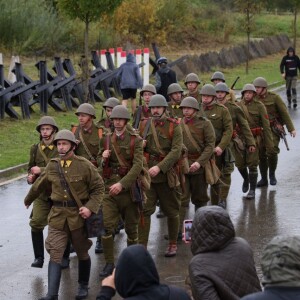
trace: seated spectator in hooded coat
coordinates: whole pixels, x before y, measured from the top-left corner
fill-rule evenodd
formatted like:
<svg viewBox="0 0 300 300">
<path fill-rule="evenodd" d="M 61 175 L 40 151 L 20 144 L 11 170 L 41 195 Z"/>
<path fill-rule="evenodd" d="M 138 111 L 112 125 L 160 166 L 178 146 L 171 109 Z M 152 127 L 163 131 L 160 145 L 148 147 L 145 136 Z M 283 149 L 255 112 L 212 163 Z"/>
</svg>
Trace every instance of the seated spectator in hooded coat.
<svg viewBox="0 0 300 300">
<path fill-rule="evenodd" d="M 195 214 L 192 227 L 192 236 L 191 251 L 194 256 L 191 260 L 189 266 L 189 273 L 193 297 L 196 300 L 236 300 L 248 294 L 261 291 L 260 283 L 256 271 L 252 251 L 246 240 L 235 236 L 235 232 L 234 227 L 226 210 L 218 206 L 208 206 L 199 208 Z"/>
<path fill-rule="evenodd" d="M 261 266 L 262 266 L 263 278 L 262 283 L 264 286 L 264 291 L 249 295 L 242 298 L 244 300 L 293 300 L 300 299 L 300 236 L 279 236 L 272 239 L 272 241 L 268 244 L 263 252 Z"/>
<path fill-rule="evenodd" d="M 160 284 L 159 276 L 154 262 L 148 251 L 141 245 L 132 245 L 123 250 L 120 256 L 114 272 L 113 274 L 102 281 L 102 288 L 96 299 L 99 300 L 105 300 L 112 299 L 116 292 L 117 291 L 122 298 L 133 300 L 192 300 L 183 289 L 177 287 Z"/>
</svg>

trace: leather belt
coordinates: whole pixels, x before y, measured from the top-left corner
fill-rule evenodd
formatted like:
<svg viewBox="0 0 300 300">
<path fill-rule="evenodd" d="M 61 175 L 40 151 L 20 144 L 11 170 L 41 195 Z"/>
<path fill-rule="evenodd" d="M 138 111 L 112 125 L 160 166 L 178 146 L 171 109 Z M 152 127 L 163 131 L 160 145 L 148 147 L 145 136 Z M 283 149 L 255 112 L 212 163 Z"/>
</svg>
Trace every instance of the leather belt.
<svg viewBox="0 0 300 300">
<path fill-rule="evenodd" d="M 53 201 L 53 206 L 56 207 L 76 207 L 78 206 L 76 202 L 77 201 L 72 200 L 68 200 L 66 201 Z"/>
</svg>

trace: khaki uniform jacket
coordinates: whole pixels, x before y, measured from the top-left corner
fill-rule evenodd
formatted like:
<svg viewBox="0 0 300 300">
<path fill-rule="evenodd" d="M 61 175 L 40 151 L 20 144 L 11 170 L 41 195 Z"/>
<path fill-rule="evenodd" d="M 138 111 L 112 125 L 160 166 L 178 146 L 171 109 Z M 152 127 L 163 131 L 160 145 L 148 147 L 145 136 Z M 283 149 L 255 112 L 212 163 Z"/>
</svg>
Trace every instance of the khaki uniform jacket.
<svg viewBox="0 0 300 300">
<path fill-rule="evenodd" d="M 151 178 L 151 182 L 156 183 L 165 182 L 167 181 L 167 177 L 166 173 L 176 164 L 180 157 L 182 149 L 183 141 L 182 131 L 180 125 L 176 122 L 178 121 L 167 118 L 165 115 L 160 118 L 160 124 L 155 127 L 161 149 L 166 155 L 161 161 L 157 160 L 158 157 L 160 157 L 160 152 L 156 145 L 153 135 L 151 125 L 146 137 L 146 146 L 144 149 L 145 152 L 149 154 L 149 168 L 157 165 L 161 171 L 157 176 Z M 173 132 L 172 136 L 170 136 L 170 126 L 173 126 Z M 150 122 L 154 122 L 153 117 Z M 170 125 L 172 121 L 173 125 Z"/>
<path fill-rule="evenodd" d="M 229 112 L 227 108 L 223 105 L 217 103 L 213 103 L 207 110 L 203 110 L 206 116 L 211 122 L 214 128 L 216 137 L 216 146 L 220 147 L 223 151 L 226 147 L 228 147 L 231 141 L 233 130 L 232 120 Z"/>
<path fill-rule="evenodd" d="M 272 92 L 267 92 L 267 94 L 263 97 L 256 97 L 256 99 L 263 103 L 266 107 L 270 122 L 275 118 L 283 125 L 286 125 L 287 128 L 289 132 L 290 132 L 296 129 L 295 128 L 289 114 L 285 104 L 284 103 L 280 96 Z"/>
<path fill-rule="evenodd" d="M 127 174 L 123 178 L 118 174 L 112 174 L 111 179 L 105 179 L 105 185 L 108 186 L 119 182 L 123 186 L 124 190 L 129 190 L 131 186 L 135 181 L 141 172 L 143 164 L 143 142 L 141 138 L 135 133 L 131 132 L 126 129 L 120 139 L 117 136 L 116 141 L 118 145 L 120 150 L 121 156 L 125 159 L 129 166 L 131 166 Z M 109 167 L 115 169 L 122 167 L 118 159 L 112 144 L 112 134 L 109 134 L 110 136 L 109 150 L 111 150 L 111 154 L 109 158 Z M 100 144 L 98 158 L 99 171 L 102 175 L 104 165 L 105 163 L 102 159 L 102 154 L 105 149 L 106 145 L 106 139 L 107 133 L 100 141 Z M 130 146 L 131 140 L 131 136 L 135 137 L 134 141 L 133 158 L 132 157 L 132 150 Z"/>
<path fill-rule="evenodd" d="M 181 110 L 180 105 L 181 104 L 173 104 L 169 102 L 168 105 L 167 112 L 168 110 L 168 115 L 172 118 L 179 119 L 183 118 L 182 108 Z"/>
<path fill-rule="evenodd" d="M 189 166 L 191 166 L 194 162 L 198 162 L 202 167 L 206 164 L 213 154 L 215 145 L 215 134 L 214 129 L 210 121 L 206 118 L 199 116 L 196 114 L 190 121 L 186 123 L 189 129 L 192 136 L 199 147 L 201 152 L 198 151 L 190 140 L 184 128 L 185 119 L 182 119 L 180 124 L 182 129 L 183 137 L 183 144 L 187 147 L 188 151 L 188 155 Z M 190 174 L 198 174 L 201 172 L 201 168 L 197 171 Z"/>
<path fill-rule="evenodd" d="M 74 155 L 68 159 L 72 161 L 69 167 L 63 167 L 64 174 L 83 205 L 96 214 L 100 207 L 100 202 L 102 199 L 104 192 L 104 185 L 102 179 L 98 173 L 96 168 L 88 161 L 85 158 Z M 29 205 L 37 198 L 40 193 L 50 189 L 51 200 L 61 202 L 70 200 L 71 197 L 61 184 L 60 177 L 57 165 L 60 161 L 59 157 L 51 160 L 45 169 L 32 186 L 24 201 L 25 205 Z M 48 217 L 48 222 L 50 226 L 59 230 L 63 230 L 66 221 L 71 231 L 84 226 L 84 219 L 78 214 L 78 207 L 57 207 L 53 206 Z"/>
<path fill-rule="evenodd" d="M 231 116 L 233 125 L 233 130 L 237 130 L 239 135 L 241 135 L 246 144 L 247 147 L 251 146 L 255 146 L 256 144 L 252 134 L 247 120 L 245 115 L 243 111 L 236 103 L 227 101 L 225 104 Z"/>
<path fill-rule="evenodd" d="M 256 100 L 255 99 L 249 102 L 246 101 L 242 99 L 239 103 L 239 104 L 244 112 L 245 112 L 246 107 L 247 108 L 250 118 L 250 120 L 248 117 L 246 112 L 245 115 L 249 124 L 250 129 L 259 127 L 263 128 L 263 130 L 264 144 L 266 148 L 272 148 L 274 147 L 272 137 L 272 133 L 268 116 L 267 111 L 264 105 L 260 101 Z"/>
<path fill-rule="evenodd" d="M 190 96 L 195 98 L 199 103 L 200 105 L 202 102 L 202 97 L 198 89 L 197 92 L 193 94 L 189 93 L 188 91 L 184 94 L 184 98 L 187 97 L 189 97 Z"/>
</svg>

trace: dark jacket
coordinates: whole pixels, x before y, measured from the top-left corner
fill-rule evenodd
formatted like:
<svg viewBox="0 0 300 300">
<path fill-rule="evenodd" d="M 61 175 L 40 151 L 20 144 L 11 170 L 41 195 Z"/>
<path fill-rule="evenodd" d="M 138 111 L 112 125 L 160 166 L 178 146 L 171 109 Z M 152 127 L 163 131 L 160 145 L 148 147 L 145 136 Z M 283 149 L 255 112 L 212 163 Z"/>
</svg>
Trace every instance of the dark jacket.
<svg viewBox="0 0 300 300">
<path fill-rule="evenodd" d="M 128 53 L 126 60 L 126 62 L 121 65 L 117 74 L 117 76 L 120 81 L 120 88 L 123 89 L 135 89 L 142 88 L 143 83 L 142 80 L 139 69 L 138 65 L 136 64 L 134 55 L 130 53 Z"/>
<path fill-rule="evenodd" d="M 256 273 L 252 251 L 248 243 L 244 239 L 235 237 L 235 231 L 227 211 L 217 206 L 210 206 L 198 209 L 193 220 L 191 250 L 194 256 L 191 261 L 189 267 L 189 272 L 192 288 L 193 296 L 195 300 L 236 300 L 245 295 L 262 290 Z"/>
<path fill-rule="evenodd" d="M 130 300 L 176 300 L 174 299 L 183 300 L 190 300 L 190 298 L 186 292 L 180 288 L 167 286 L 159 283 L 159 276 L 154 262 L 148 251 L 141 245 L 134 245 L 126 248 L 120 256 L 116 267 L 115 276 L 115 283 L 116 289 L 122 298 Z M 103 287 L 97 299 L 98 300 L 105 300 L 110 299 L 113 295 L 113 289 L 108 287 Z"/>
<path fill-rule="evenodd" d="M 155 87 L 157 91 L 157 94 L 159 94 L 163 95 L 166 99 L 168 102 L 169 100 L 169 98 L 167 92 L 169 85 L 173 83 L 177 83 L 177 79 L 175 71 L 174 71 L 167 66 L 162 66 L 156 73 L 156 80 Z"/>
<path fill-rule="evenodd" d="M 284 56 L 280 64 L 280 69 L 281 73 L 285 73 L 287 77 L 293 77 L 297 76 L 297 69 L 299 69 L 300 71 L 300 60 L 299 58 L 295 53 L 294 49 L 291 47 L 289 47 L 287 51 L 287 55 Z M 289 56 L 289 52 L 291 52 L 291 50 L 294 54 L 293 56 Z"/>
<path fill-rule="evenodd" d="M 261 266 L 262 266 L 263 278 L 262 282 L 265 287 L 264 291 L 259 293 L 255 293 L 242 298 L 244 300 L 293 300 L 300 299 L 300 236 L 279 236 L 272 239 L 272 240 L 266 247 L 263 252 Z"/>
</svg>

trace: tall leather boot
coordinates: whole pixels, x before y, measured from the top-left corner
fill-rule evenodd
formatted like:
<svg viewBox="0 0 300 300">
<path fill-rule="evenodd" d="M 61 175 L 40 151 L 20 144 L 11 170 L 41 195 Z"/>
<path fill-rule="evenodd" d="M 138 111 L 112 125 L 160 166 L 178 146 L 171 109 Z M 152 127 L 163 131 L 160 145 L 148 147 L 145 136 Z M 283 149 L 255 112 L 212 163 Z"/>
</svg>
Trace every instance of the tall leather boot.
<svg viewBox="0 0 300 300">
<path fill-rule="evenodd" d="M 238 169 L 244 180 L 243 182 L 242 189 L 243 193 L 246 193 L 249 189 L 249 176 L 247 168 L 243 168 L 245 169 Z"/>
<path fill-rule="evenodd" d="M 220 183 L 219 180 L 216 184 L 212 185 L 211 185 L 210 189 L 211 201 L 211 205 L 218 205 L 218 204 L 220 200 Z"/>
<path fill-rule="evenodd" d="M 275 185 L 277 184 L 277 180 L 275 176 L 275 172 L 277 168 L 278 159 L 278 155 L 274 155 L 271 157 L 269 157 L 269 173 L 270 185 Z"/>
<path fill-rule="evenodd" d="M 31 231 L 32 241 L 34 253 L 35 258 L 34 261 L 31 265 L 31 267 L 40 268 L 44 267 L 43 266 L 44 260 L 44 246 L 43 231 Z"/>
<path fill-rule="evenodd" d="M 61 272 L 61 265 L 52 261 L 49 262 L 48 271 L 48 292 L 46 296 L 39 299 L 40 300 L 58 300 L 58 293 L 60 284 Z"/>
<path fill-rule="evenodd" d="M 87 260 L 79 260 L 78 271 L 78 283 L 79 283 L 77 295 L 76 296 L 76 300 L 82 299 L 86 299 L 88 295 L 88 285 L 90 276 L 91 262 L 90 258 Z"/>
<path fill-rule="evenodd" d="M 259 165 L 260 172 L 262 177 L 260 181 L 257 182 L 257 187 L 263 187 L 268 186 L 268 180 L 267 176 L 268 172 L 268 163 L 267 159 L 261 159 Z"/>
<path fill-rule="evenodd" d="M 246 197 L 246 198 L 250 200 L 250 199 L 254 199 L 255 197 L 255 191 L 257 184 L 257 180 L 258 174 L 250 171 L 249 174 L 250 189 Z"/>
</svg>

